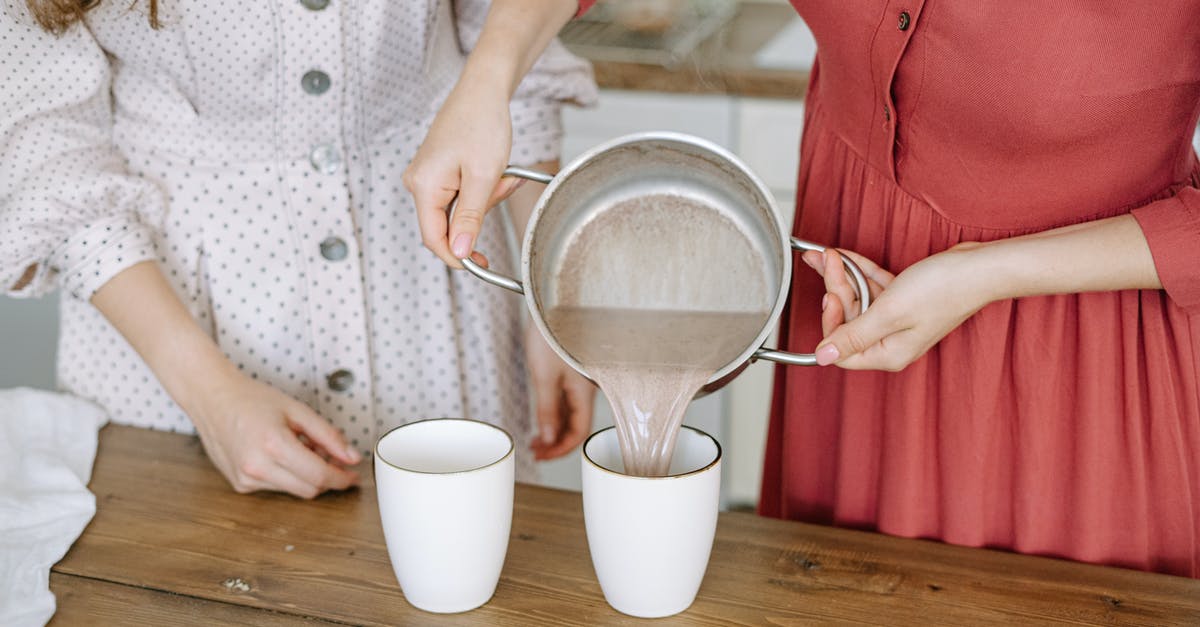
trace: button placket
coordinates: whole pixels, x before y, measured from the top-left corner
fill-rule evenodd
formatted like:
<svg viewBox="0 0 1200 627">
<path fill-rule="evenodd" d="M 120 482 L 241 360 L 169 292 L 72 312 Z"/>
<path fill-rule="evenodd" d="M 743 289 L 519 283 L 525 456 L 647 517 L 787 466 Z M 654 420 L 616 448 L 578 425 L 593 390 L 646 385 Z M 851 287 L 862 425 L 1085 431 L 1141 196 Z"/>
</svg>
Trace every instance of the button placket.
<svg viewBox="0 0 1200 627">
<path fill-rule="evenodd" d="M 899 115 L 894 102 L 892 88 L 898 68 L 916 28 L 925 0 L 894 0 L 888 2 L 878 26 L 872 47 L 872 71 L 878 96 L 877 117 L 872 127 L 868 159 L 879 171 L 887 172 L 894 182 L 896 176 L 894 151 Z"/>
<path fill-rule="evenodd" d="M 348 439 L 361 446 L 373 439 L 374 415 L 367 311 L 360 258 L 355 254 L 354 225 L 348 181 L 351 174 L 344 129 L 347 88 L 336 82 L 345 80 L 346 27 L 338 10 L 327 10 L 328 0 L 299 0 L 292 10 L 280 12 L 285 42 L 295 42 L 282 52 L 283 71 L 279 142 L 292 154 L 284 185 L 293 213 L 291 225 L 301 262 L 311 346 L 311 375 L 318 391 L 315 410 L 345 432 Z"/>
</svg>

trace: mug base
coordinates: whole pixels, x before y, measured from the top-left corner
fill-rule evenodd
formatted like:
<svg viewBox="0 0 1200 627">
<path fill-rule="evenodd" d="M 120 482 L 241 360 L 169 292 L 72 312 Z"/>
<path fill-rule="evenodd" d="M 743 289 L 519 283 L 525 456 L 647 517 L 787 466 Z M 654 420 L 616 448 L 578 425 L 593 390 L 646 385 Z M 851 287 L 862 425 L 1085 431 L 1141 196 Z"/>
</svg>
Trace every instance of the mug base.
<svg viewBox="0 0 1200 627">
<path fill-rule="evenodd" d="M 638 618 L 663 618 L 676 615 L 685 611 L 692 605 L 695 599 L 694 597 L 690 599 L 685 603 L 664 607 L 639 607 L 635 606 L 627 607 L 621 607 L 611 601 L 606 594 L 606 600 L 611 607 L 622 614 Z"/>
<path fill-rule="evenodd" d="M 495 594 L 489 596 L 480 602 L 472 601 L 457 603 L 417 603 L 407 597 L 404 598 L 411 606 L 417 609 L 428 613 L 439 614 L 458 614 L 468 612 L 479 608 L 487 604 Z"/>
</svg>

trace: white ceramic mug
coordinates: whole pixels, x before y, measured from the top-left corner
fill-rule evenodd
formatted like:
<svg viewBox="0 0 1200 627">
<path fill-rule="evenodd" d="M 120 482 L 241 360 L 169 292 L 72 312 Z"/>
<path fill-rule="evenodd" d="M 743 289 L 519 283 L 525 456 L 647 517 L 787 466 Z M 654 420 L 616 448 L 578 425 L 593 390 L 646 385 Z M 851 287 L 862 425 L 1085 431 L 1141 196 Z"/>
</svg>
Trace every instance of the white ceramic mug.
<svg viewBox="0 0 1200 627">
<path fill-rule="evenodd" d="M 513 439 L 504 430 L 486 423 L 463 419 L 431 419 L 403 425 L 384 434 L 376 445 L 374 466 L 380 514 L 389 555 L 403 595 L 413 606 L 429 612 L 452 613 L 470 610 L 485 604 L 495 591 L 505 558 L 511 526 L 515 468 Z"/>
<path fill-rule="evenodd" d="M 716 440 L 704 432 L 685 426 L 680 431 L 668 477 L 638 477 L 624 474 L 616 431 L 611 427 L 593 434 L 583 445 L 582 482 L 586 533 L 595 571 L 606 600 L 615 610 L 634 616 L 651 618 L 673 615 L 686 609 L 694 600 L 706 570 L 716 528 L 719 502 L 721 451 Z"/>
</svg>

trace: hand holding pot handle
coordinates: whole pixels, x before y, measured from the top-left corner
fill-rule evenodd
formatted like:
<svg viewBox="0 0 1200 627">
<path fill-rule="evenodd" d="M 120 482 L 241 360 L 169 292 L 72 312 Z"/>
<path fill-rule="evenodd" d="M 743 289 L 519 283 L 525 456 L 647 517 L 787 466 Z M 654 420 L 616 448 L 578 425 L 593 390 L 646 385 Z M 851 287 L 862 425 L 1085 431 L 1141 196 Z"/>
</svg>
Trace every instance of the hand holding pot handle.
<svg viewBox="0 0 1200 627">
<path fill-rule="evenodd" d="M 519 294 L 523 294 L 523 286 L 518 279 L 508 277 L 490 270 L 469 258 L 463 258 L 462 264 L 471 274 L 490 284 L 510 290 Z M 553 180 L 554 176 L 540 171 L 514 166 L 508 166 L 502 173 L 502 177 L 513 177 L 530 180 L 544 184 L 548 184 Z M 451 214 L 453 215 L 454 208 L 452 205 Z"/>
<path fill-rule="evenodd" d="M 793 353 L 763 347 L 757 350 L 754 355 L 753 359 L 762 359 L 790 365 L 818 365 L 816 355 L 812 353 Z M 844 268 L 849 272 L 853 280 L 852 286 L 858 297 L 860 307 L 859 314 L 866 310 L 870 303 L 871 296 L 866 276 L 856 263 L 844 254 L 839 253 L 842 259 Z M 791 241 L 791 246 L 794 250 L 803 251 L 826 252 L 824 246 L 793 237 Z"/>
</svg>

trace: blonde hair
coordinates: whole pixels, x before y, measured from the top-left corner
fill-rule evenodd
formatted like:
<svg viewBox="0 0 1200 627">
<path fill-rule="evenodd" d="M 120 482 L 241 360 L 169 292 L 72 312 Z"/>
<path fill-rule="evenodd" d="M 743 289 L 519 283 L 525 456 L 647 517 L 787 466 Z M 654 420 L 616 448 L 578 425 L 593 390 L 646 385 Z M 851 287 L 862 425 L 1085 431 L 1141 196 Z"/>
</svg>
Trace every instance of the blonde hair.
<svg viewBox="0 0 1200 627">
<path fill-rule="evenodd" d="M 83 19 L 86 13 L 99 4 L 100 0 L 26 0 L 28 6 L 34 19 L 47 31 L 57 34 L 61 34 Z M 159 28 L 157 0 L 148 0 L 149 9 L 148 14 L 151 28 Z"/>
</svg>

